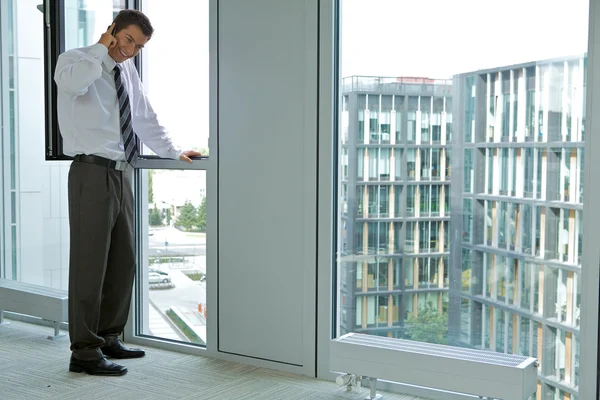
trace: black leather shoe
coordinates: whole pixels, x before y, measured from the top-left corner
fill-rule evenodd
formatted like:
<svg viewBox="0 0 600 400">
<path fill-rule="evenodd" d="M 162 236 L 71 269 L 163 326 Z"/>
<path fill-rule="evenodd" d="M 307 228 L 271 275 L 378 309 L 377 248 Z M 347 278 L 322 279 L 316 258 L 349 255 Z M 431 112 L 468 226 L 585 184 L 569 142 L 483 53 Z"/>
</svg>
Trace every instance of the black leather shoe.
<svg viewBox="0 0 600 400">
<path fill-rule="evenodd" d="M 104 357 L 97 360 L 86 361 L 77 359 L 71 356 L 69 371 L 78 373 L 85 372 L 90 375 L 117 376 L 124 375 L 128 371 L 126 367 L 114 363 L 108 360 Z"/>
<path fill-rule="evenodd" d="M 123 359 L 132 358 L 139 358 L 145 356 L 145 351 L 140 349 L 134 349 L 126 347 L 120 340 L 117 340 L 112 343 L 108 345 L 101 347 L 101 350 L 104 355 L 111 358 Z"/>
</svg>

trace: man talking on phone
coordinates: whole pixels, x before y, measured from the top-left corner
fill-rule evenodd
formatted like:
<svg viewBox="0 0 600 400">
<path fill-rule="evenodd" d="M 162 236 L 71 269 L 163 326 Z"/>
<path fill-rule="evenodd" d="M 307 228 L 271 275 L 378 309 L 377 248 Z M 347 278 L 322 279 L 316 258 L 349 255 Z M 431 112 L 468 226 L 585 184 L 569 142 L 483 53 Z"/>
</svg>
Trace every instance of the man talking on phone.
<svg viewBox="0 0 600 400">
<path fill-rule="evenodd" d="M 75 372 L 85 372 L 91 375 L 124 375 L 128 368 L 108 360 L 144 357 L 144 350 L 128 348 L 119 339 L 126 323 L 131 301 L 135 270 L 134 209 L 132 187 L 132 171 L 139 154 L 140 140 L 161 157 L 191 162 L 193 157 L 202 155 L 195 151 L 183 151 L 174 144 L 165 128 L 160 125 L 145 93 L 137 71 L 132 60 L 152 37 L 153 28 L 148 18 L 141 12 L 134 10 L 123 10 L 116 17 L 113 23 L 95 45 L 67 51 L 58 57 L 54 79 L 58 88 L 57 106 L 59 127 L 63 138 L 64 153 L 75 158 L 69 170 L 68 189 L 70 236 L 69 297 L 69 331 L 72 353 L 68 370 Z"/>
</svg>

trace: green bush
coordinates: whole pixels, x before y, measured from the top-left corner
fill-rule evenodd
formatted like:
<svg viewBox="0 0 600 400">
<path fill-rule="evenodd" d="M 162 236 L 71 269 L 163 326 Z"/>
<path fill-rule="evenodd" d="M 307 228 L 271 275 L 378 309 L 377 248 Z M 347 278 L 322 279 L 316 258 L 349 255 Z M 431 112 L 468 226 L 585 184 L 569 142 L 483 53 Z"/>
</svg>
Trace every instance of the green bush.
<svg viewBox="0 0 600 400">
<path fill-rule="evenodd" d="M 193 272 L 187 273 L 189 272 L 184 272 L 184 274 L 194 281 L 200 281 L 204 275 L 203 273 L 197 272 Z"/>
<path fill-rule="evenodd" d="M 166 310 L 166 314 L 173 322 L 184 334 L 192 343 L 200 344 L 205 346 L 205 342 L 196 334 L 194 330 L 187 325 L 175 312 L 170 309 Z"/>
</svg>

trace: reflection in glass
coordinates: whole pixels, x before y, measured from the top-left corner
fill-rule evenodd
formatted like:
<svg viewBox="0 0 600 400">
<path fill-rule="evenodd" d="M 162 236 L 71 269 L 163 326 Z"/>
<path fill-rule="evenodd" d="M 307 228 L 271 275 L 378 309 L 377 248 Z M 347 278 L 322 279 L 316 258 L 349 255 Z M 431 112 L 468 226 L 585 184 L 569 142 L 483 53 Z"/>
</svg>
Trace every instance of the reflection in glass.
<svg viewBox="0 0 600 400">
<path fill-rule="evenodd" d="M 579 314 L 581 299 L 582 213 L 585 122 L 585 56 L 567 56 L 587 49 L 587 36 L 581 34 L 587 26 L 587 15 L 571 13 L 574 23 L 562 33 L 573 39 L 556 54 L 555 25 L 564 22 L 564 9 L 539 2 L 548 18 L 536 18 L 511 11 L 508 18 L 526 17 L 534 24 L 535 35 L 530 29 L 490 30 L 477 55 L 453 46 L 451 56 L 433 42 L 425 42 L 400 52 L 403 62 L 394 64 L 392 52 L 381 52 L 376 63 L 369 64 L 363 48 L 342 41 L 342 71 L 390 71 L 390 77 L 377 77 L 378 84 L 369 86 L 368 102 L 360 103 L 367 95 L 342 84 L 351 110 L 368 109 L 377 125 L 369 141 L 369 158 L 383 154 L 388 110 L 394 110 L 390 132 L 395 134 L 390 159 L 395 191 L 376 189 L 376 213 L 368 216 L 365 227 L 375 223 L 389 209 L 387 247 L 402 266 L 402 286 L 393 286 L 385 301 L 357 285 L 353 291 L 342 291 L 345 297 L 361 299 L 361 318 L 351 318 L 357 324 L 337 329 L 336 336 L 355 331 L 393 337 L 529 355 L 541 361 L 538 398 L 577 398 Z M 360 30 L 356 15 L 365 16 L 375 7 L 365 0 L 342 5 L 362 12 L 343 14 L 342 37 Z M 366 262 L 339 263 L 338 272 L 366 268 Z M 395 32 L 385 44 L 393 47 L 399 30 L 409 36 L 409 27 L 394 25 Z M 360 138 L 360 111 L 349 125 L 359 127 L 348 134 Z M 373 77 L 343 75 L 342 80 L 374 82 Z M 381 182 L 386 174 L 379 163 L 372 165 L 380 169 L 369 177 Z M 457 43 L 465 40 L 464 33 L 443 31 Z M 375 246 L 385 246 L 380 224 Z M 386 24 L 373 28 L 386 38 Z M 381 314 L 383 305 L 394 315 L 384 318 Z M 353 59 L 365 60 L 365 64 L 356 69 Z M 378 282 L 382 282 L 386 271 L 378 270 Z M 361 246 L 344 251 L 359 254 Z M 494 46 L 490 43 L 510 43 L 509 47 Z M 398 297 L 398 309 L 388 307 Z M 363 243 L 366 229 L 355 243 Z M 372 329 L 369 321 L 377 322 L 377 330 Z M 419 325 L 420 335 L 410 328 Z M 384 2 L 392 10 L 395 2 Z M 582 11 L 588 3 L 579 1 Z M 386 196 L 394 199 L 392 208 Z M 362 199 L 347 200 L 360 204 Z M 478 19 L 468 18 L 466 25 Z M 454 59 L 453 66 L 444 65 Z"/>
</svg>

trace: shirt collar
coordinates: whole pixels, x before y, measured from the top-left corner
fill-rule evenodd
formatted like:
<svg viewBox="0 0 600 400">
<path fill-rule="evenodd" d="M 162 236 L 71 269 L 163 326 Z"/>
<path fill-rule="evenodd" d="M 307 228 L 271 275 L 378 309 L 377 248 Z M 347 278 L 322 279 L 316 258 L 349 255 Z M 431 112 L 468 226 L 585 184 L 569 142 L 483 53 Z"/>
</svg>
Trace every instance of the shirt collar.
<svg viewBox="0 0 600 400">
<path fill-rule="evenodd" d="M 106 68 L 109 72 L 112 72 L 115 67 L 117 63 L 116 62 L 111 56 L 107 54 L 104 58 L 103 61 L 103 63 Z"/>
</svg>

